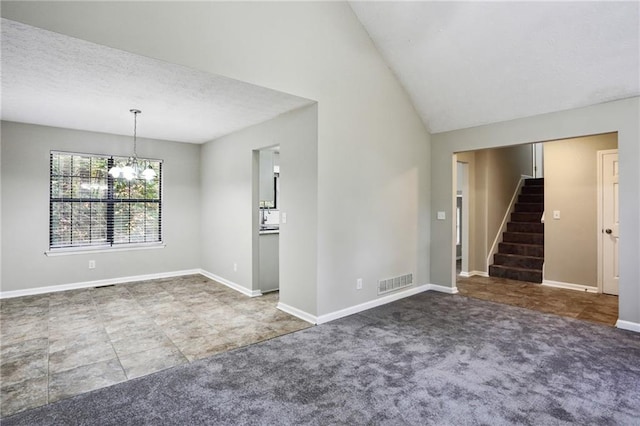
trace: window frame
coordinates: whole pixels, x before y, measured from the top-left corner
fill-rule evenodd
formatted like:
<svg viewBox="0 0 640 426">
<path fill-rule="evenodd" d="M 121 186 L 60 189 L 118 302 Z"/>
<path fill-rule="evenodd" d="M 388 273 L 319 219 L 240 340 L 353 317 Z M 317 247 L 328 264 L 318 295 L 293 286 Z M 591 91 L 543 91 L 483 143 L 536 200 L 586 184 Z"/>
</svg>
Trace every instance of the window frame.
<svg viewBox="0 0 640 426">
<path fill-rule="evenodd" d="M 166 246 L 164 242 L 163 216 L 162 212 L 164 207 L 163 167 L 164 161 L 160 159 L 146 158 L 137 158 L 141 162 L 150 161 L 159 163 L 157 177 L 159 198 L 147 199 L 123 199 L 114 197 L 114 187 L 118 179 L 106 174 L 107 188 L 107 198 L 93 198 L 53 197 L 53 184 L 54 180 L 53 167 L 53 159 L 55 154 L 60 154 L 83 157 L 92 159 L 97 158 L 107 160 L 107 171 L 116 163 L 127 158 L 123 156 L 105 154 L 85 153 L 56 150 L 51 150 L 49 154 L 49 221 L 48 250 L 44 253 L 49 256 L 72 254 L 80 254 L 88 252 L 123 251 L 133 250 L 162 248 Z M 72 204 L 78 202 L 104 203 L 106 207 L 107 235 L 104 243 L 70 245 L 66 246 L 53 246 L 53 204 L 59 202 Z M 144 242 L 131 242 L 119 243 L 114 241 L 114 216 L 115 205 L 122 203 L 128 204 L 139 203 L 158 203 L 158 241 Z"/>
</svg>

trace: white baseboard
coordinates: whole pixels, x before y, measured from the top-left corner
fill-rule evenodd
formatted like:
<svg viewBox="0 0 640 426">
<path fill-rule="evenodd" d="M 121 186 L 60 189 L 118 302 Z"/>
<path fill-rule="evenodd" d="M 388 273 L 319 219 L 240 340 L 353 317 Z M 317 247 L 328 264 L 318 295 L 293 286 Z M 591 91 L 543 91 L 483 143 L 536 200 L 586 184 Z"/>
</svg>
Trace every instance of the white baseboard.
<svg viewBox="0 0 640 426">
<path fill-rule="evenodd" d="M 556 288 L 567 289 L 585 292 L 594 293 L 598 293 L 597 287 L 594 287 L 577 284 L 571 283 L 562 282 L 547 280 L 543 280 L 542 285 Z"/>
<path fill-rule="evenodd" d="M 200 269 L 199 273 L 204 276 L 222 284 L 247 296 L 252 297 L 257 297 L 262 295 L 261 290 L 250 290 L 245 287 L 214 274 L 209 272 L 205 270 Z"/>
<path fill-rule="evenodd" d="M 289 314 L 299 318 L 303 320 L 312 324 L 317 324 L 317 317 L 306 312 L 286 304 L 280 302 L 277 304 L 277 308 Z"/>
<path fill-rule="evenodd" d="M 376 307 L 404 298 L 429 290 L 430 290 L 430 285 L 423 285 L 421 286 L 413 287 L 408 289 L 357 305 L 346 308 L 333 312 L 327 314 L 321 315 L 316 318 L 316 324 L 321 324 L 354 314 Z"/>
<path fill-rule="evenodd" d="M 180 276 L 199 274 L 202 272 L 198 269 L 175 271 L 163 273 L 149 274 L 125 277 L 98 280 L 59 285 L 33 288 L 31 289 L 8 291 L 0 292 L 0 299 L 42 294 L 70 290 L 97 287 L 102 286 L 157 279 L 168 278 Z"/>
<path fill-rule="evenodd" d="M 416 287 L 413 287 L 403 291 L 389 295 L 357 305 L 342 309 L 331 313 L 318 316 L 314 316 L 291 306 L 279 302 L 277 307 L 281 310 L 313 324 L 321 324 L 371 309 L 380 306 L 426 291 L 436 291 L 451 294 L 458 294 L 457 287 L 449 287 L 431 284 L 427 284 Z"/>
<path fill-rule="evenodd" d="M 428 290 L 446 293 L 449 294 L 456 294 L 459 292 L 458 291 L 457 287 L 448 287 L 439 285 L 431 284 L 430 284 L 426 286 L 430 287 L 428 289 Z"/>
<path fill-rule="evenodd" d="M 616 327 L 622 329 L 630 331 L 632 331 L 640 333 L 640 323 L 636 323 L 628 321 L 626 321 L 618 319 L 616 323 Z"/>
<path fill-rule="evenodd" d="M 485 277 L 489 277 L 488 273 L 480 271 L 474 271 L 468 272 L 462 271 L 457 275 L 467 278 L 475 276 Z"/>
</svg>

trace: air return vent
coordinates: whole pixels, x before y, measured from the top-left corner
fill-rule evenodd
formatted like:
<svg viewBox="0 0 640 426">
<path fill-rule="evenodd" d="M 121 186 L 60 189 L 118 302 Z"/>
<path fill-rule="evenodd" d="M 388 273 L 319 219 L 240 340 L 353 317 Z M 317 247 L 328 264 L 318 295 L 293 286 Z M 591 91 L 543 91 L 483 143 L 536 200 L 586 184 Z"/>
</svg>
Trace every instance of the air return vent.
<svg viewBox="0 0 640 426">
<path fill-rule="evenodd" d="M 404 275 L 392 278 L 381 280 L 378 283 L 378 295 L 383 294 L 398 290 L 399 289 L 413 285 L 413 273 Z"/>
</svg>

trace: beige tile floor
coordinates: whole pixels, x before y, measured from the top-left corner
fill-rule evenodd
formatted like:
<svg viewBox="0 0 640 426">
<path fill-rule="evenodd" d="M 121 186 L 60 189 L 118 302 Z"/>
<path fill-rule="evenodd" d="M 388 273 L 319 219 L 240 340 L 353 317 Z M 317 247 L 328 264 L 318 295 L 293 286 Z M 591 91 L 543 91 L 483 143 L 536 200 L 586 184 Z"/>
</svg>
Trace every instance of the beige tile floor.
<svg viewBox="0 0 640 426">
<path fill-rule="evenodd" d="M 0 300 L 0 416 L 4 417 L 20 411 L 49 403 L 243 346 L 309 327 L 307 323 L 276 309 L 278 292 L 250 298 L 200 275 L 182 277 Z"/>
<path fill-rule="evenodd" d="M 545 286 L 538 284 L 493 277 L 480 277 L 476 276 L 468 278 L 457 276 L 457 287 L 461 295 L 525 308 L 607 325 L 614 326 L 618 317 L 618 296 L 583 292 Z"/>
</svg>

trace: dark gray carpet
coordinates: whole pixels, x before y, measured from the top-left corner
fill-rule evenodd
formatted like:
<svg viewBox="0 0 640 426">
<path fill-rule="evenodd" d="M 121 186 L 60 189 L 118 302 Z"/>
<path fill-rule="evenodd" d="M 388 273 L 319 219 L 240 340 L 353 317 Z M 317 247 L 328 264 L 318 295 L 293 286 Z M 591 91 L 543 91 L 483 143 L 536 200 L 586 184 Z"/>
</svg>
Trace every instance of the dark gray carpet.
<svg viewBox="0 0 640 426">
<path fill-rule="evenodd" d="M 365 312 L 275 339 L 24 412 L 2 420 L 2 425 L 113 425 L 216 424 L 279 425 L 295 424 L 476 425 L 524 424 L 547 425 L 561 424 L 640 425 L 640 335 L 593 324 L 468 298 L 428 292 Z"/>
</svg>

